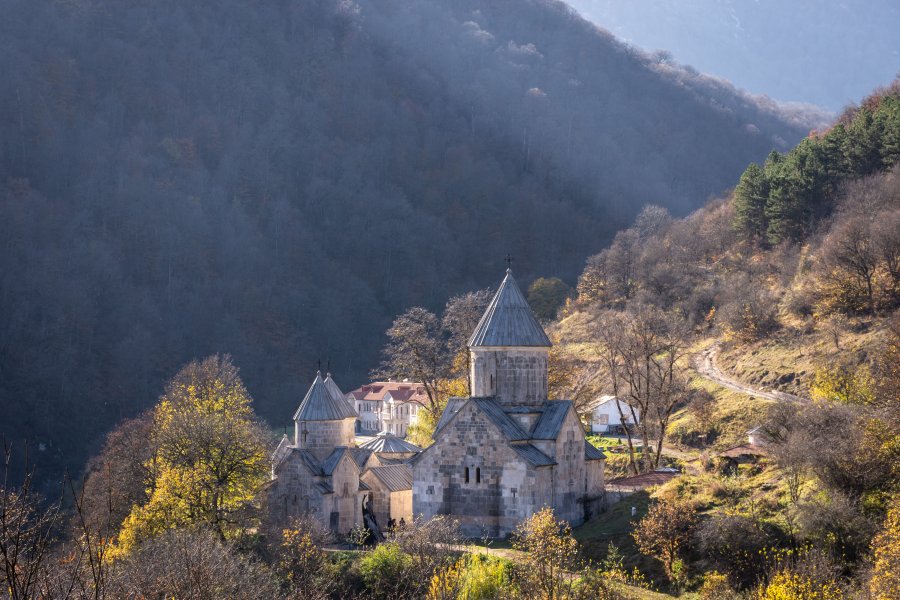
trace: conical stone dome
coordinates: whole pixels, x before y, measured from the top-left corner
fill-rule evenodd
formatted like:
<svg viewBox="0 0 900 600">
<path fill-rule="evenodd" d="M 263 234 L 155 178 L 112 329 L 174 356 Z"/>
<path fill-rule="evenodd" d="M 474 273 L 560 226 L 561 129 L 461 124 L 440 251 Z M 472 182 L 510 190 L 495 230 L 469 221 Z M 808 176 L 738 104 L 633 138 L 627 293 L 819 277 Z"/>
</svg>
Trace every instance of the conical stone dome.
<svg viewBox="0 0 900 600">
<path fill-rule="evenodd" d="M 317 372 L 315 379 L 294 415 L 294 421 L 327 421 L 342 420 L 348 418 L 354 418 L 358 416 L 356 412 L 343 396 L 332 380 L 330 385 L 321 377 L 321 373 Z"/>
<path fill-rule="evenodd" d="M 469 340 L 468 344 L 469 348 L 478 347 L 550 347 L 552 344 L 531 309 L 512 275 L 511 270 L 507 269 L 505 277 Z"/>
</svg>

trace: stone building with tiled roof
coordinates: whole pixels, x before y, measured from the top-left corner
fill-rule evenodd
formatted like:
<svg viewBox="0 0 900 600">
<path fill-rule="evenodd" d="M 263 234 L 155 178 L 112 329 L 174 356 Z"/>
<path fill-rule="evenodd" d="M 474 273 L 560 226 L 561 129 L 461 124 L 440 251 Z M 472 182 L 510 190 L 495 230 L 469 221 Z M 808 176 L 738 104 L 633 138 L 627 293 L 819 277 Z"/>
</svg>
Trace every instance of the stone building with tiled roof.
<svg viewBox="0 0 900 600">
<path fill-rule="evenodd" d="M 585 432 L 571 401 L 548 399 L 548 361 L 551 342 L 530 309 L 509 270 L 469 341 L 471 397 L 450 399 L 435 428 L 433 444 L 411 459 L 413 512 L 418 516 L 450 515 L 459 520 L 464 533 L 473 537 L 509 535 L 523 519 L 548 505 L 558 516 L 577 526 L 599 507 L 603 497 L 605 455 L 585 441 Z"/>
</svg>

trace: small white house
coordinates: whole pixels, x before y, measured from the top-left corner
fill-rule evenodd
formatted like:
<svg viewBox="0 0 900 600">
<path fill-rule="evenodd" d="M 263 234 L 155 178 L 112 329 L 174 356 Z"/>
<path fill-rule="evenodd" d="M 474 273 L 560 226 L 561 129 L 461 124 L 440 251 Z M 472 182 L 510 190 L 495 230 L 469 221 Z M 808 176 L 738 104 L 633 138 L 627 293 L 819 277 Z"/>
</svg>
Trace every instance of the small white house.
<svg viewBox="0 0 900 600">
<path fill-rule="evenodd" d="M 624 425 L 633 425 L 640 420 L 639 410 L 630 406 L 622 400 L 610 395 L 606 395 L 598 398 L 592 411 L 591 428 L 591 433 L 606 433 L 619 430 Z"/>
</svg>

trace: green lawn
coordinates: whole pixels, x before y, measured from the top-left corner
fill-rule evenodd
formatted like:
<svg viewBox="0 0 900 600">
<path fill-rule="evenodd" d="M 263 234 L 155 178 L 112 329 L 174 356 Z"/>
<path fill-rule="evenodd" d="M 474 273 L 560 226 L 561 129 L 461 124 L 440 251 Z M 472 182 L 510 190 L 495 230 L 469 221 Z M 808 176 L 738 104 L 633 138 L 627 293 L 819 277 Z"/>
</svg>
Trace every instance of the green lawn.
<svg viewBox="0 0 900 600">
<path fill-rule="evenodd" d="M 607 437 L 596 434 L 587 434 L 586 437 L 587 441 L 594 445 L 595 447 L 602 448 L 613 446 L 627 446 L 627 441 L 623 438 L 617 438 Z"/>
</svg>

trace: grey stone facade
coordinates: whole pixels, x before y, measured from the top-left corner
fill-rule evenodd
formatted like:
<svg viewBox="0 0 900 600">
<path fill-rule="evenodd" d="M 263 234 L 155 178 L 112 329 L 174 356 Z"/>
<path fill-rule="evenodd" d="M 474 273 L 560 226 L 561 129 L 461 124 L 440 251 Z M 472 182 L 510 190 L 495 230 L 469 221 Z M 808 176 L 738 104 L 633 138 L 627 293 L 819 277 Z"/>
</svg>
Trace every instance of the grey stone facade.
<svg viewBox="0 0 900 600">
<path fill-rule="evenodd" d="M 411 478 L 403 457 L 411 456 L 417 448 L 409 444 L 401 448 L 407 452 L 397 453 L 395 447 L 380 448 L 388 452 L 356 447 L 354 434 L 356 414 L 335 384 L 318 375 L 295 413 L 294 440 L 284 437 L 272 455 L 272 477 L 266 488 L 269 529 L 275 531 L 290 524 L 294 518 L 311 517 L 341 537 L 346 536 L 353 527 L 362 524 L 362 502 L 370 494 L 385 515 L 402 514 L 407 520 L 411 518 Z M 366 484 L 367 472 L 383 467 L 388 462 L 390 490 L 375 477 L 375 488 Z"/>
<path fill-rule="evenodd" d="M 549 340 L 532 313 L 509 271 L 469 341 L 471 398 L 451 398 L 437 424 L 432 445 L 418 453 L 417 447 L 384 437 L 367 443 L 368 448 L 354 448 L 354 411 L 331 380 L 318 376 L 295 414 L 295 436 L 292 444 L 286 437 L 273 454 L 273 475 L 268 489 L 271 524 L 285 524 L 298 515 L 313 515 L 324 525 L 343 535 L 362 521 L 361 507 L 364 496 L 371 495 L 372 506 L 382 528 L 391 519 L 449 515 L 459 520 L 463 533 L 472 537 L 505 537 L 522 521 L 544 507 L 551 507 L 558 516 L 577 526 L 595 512 L 604 495 L 604 455 L 585 441 L 584 429 L 570 401 L 547 399 Z"/>
<path fill-rule="evenodd" d="M 586 460 L 583 429 L 570 402 L 566 402 L 566 415 L 555 440 L 513 440 L 483 411 L 479 402 L 467 401 L 436 435 L 435 443 L 412 460 L 413 480 L 413 511 L 418 516 L 450 515 L 459 520 L 463 533 L 471 537 L 504 537 L 510 534 L 521 521 L 545 506 L 553 508 L 557 516 L 575 525 L 581 524 L 602 498 L 604 460 Z"/>
<path fill-rule="evenodd" d="M 571 402 L 547 400 L 549 341 L 532 314 L 509 271 L 470 341 L 470 382 L 474 397 L 451 399 L 437 425 L 433 444 L 411 460 L 413 512 L 418 516 L 451 515 L 460 522 L 463 533 L 472 537 L 503 537 L 509 535 L 520 522 L 544 507 L 551 507 L 558 516 L 577 526 L 595 512 L 604 494 L 604 454 L 586 444 L 584 429 Z"/>
<path fill-rule="evenodd" d="M 470 349 L 470 377 L 472 384 L 472 394 L 477 397 L 494 397 L 501 406 L 539 406 L 548 398 L 548 348 L 523 348 L 478 347 Z"/>
</svg>

